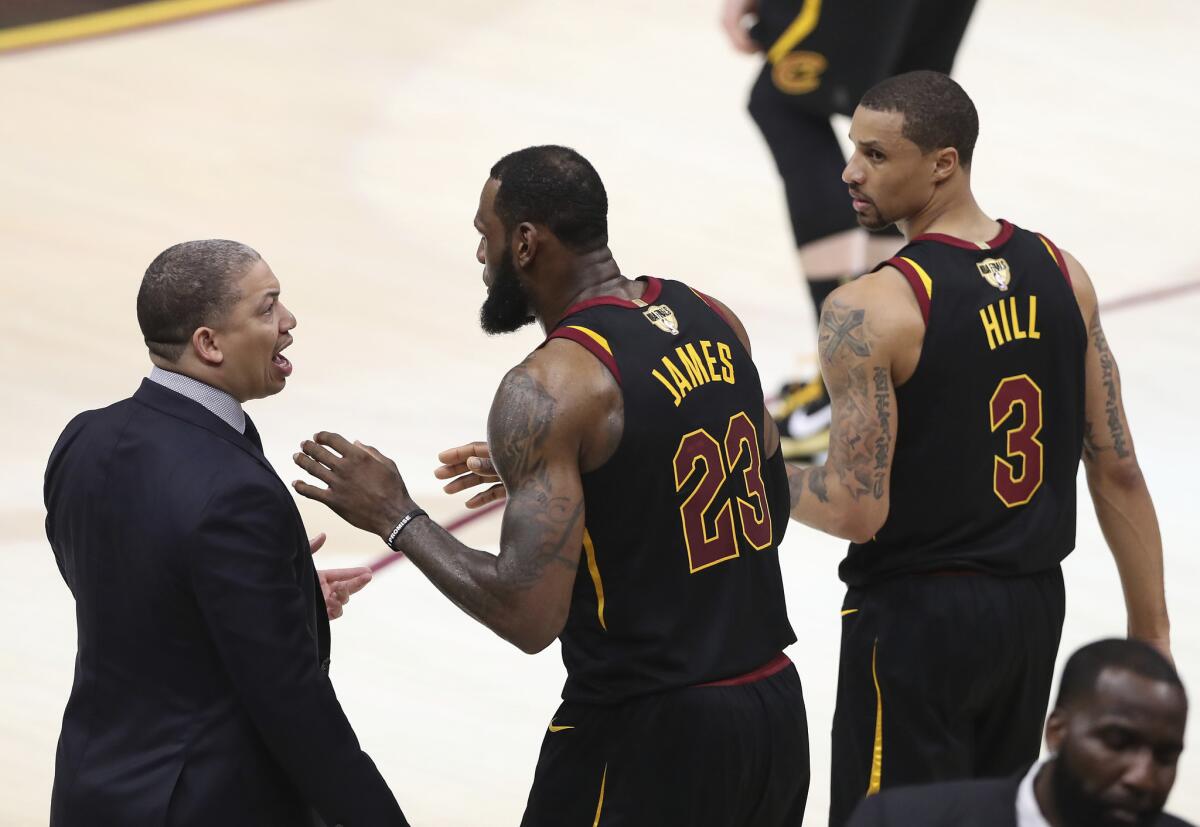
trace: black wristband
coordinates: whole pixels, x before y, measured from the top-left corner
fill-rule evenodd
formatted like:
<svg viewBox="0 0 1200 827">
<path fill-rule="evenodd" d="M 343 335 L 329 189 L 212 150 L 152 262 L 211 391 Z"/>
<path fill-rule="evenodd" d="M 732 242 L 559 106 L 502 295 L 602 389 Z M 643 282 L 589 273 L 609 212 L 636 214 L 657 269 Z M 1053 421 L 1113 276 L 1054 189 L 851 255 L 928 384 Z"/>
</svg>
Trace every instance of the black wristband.
<svg viewBox="0 0 1200 827">
<path fill-rule="evenodd" d="M 420 516 L 428 516 L 426 511 L 420 508 L 417 508 L 402 517 L 385 540 L 386 545 L 395 552 L 397 550 L 394 544 L 399 535 L 412 520 Z"/>
</svg>

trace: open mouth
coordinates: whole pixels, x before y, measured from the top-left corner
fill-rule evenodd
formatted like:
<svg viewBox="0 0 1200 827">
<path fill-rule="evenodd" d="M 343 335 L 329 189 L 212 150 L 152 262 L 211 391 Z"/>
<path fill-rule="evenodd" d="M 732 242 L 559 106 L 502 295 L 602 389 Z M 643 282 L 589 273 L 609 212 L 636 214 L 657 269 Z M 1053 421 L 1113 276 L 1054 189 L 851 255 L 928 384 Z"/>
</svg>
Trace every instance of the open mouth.
<svg viewBox="0 0 1200 827">
<path fill-rule="evenodd" d="M 282 350 L 291 345 L 291 341 L 289 341 L 275 353 L 272 358 L 272 363 L 281 373 L 285 378 L 291 375 L 293 368 L 292 363 L 282 354 Z"/>
</svg>

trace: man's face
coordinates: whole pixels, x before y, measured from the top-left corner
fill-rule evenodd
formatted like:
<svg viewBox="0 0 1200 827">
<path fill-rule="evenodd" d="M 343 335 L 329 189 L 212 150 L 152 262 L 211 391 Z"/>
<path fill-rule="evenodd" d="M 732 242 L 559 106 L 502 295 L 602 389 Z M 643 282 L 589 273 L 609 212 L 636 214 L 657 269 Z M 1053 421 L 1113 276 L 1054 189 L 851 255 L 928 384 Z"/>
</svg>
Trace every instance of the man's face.
<svg viewBox="0 0 1200 827">
<path fill-rule="evenodd" d="M 933 194 L 935 153 L 923 154 L 917 145 L 903 136 L 904 115 L 900 113 L 873 110 L 859 106 L 854 113 L 849 134 L 855 149 L 843 172 L 842 179 L 848 186 L 859 225 L 871 230 L 881 229 L 915 214 L 928 203 Z"/>
<path fill-rule="evenodd" d="M 513 251 L 504 227 L 494 208 L 499 182 L 489 178 L 482 191 L 478 210 L 474 220 L 474 226 L 481 236 L 476 256 L 477 260 L 484 265 L 483 280 L 489 291 L 480 311 L 481 327 L 489 334 L 513 332 L 535 320 L 528 294 L 522 282 L 513 258 Z"/>
<path fill-rule="evenodd" d="M 1174 783 L 1186 720 L 1186 700 L 1180 688 L 1117 668 L 1107 668 L 1100 674 L 1093 694 L 1067 710 L 1055 710 L 1048 728 L 1048 745 L 1058 755 L 1052 767 L 1052 784 L 1057 808 L 1066 827 L 1115 827 L 1119 825 L 1147 827 L 1155 822 Z M 1061 716 L 1056 726 L 1053 716 Z"/>
<path fill-rule="evenodd" d="M 219 326 L 214 326 L 214 339 L 222 354 L 220 372 L 225 389 L 241 402 L 275 394 L 283 389 L 293 365 L 279 352 L 293 342 L 289 333 L 296 325 L 296 319 L 279 300 L 280 285 L 269 266 L 261 259 L 235 281 L 240 297 Z"/>
</svg>

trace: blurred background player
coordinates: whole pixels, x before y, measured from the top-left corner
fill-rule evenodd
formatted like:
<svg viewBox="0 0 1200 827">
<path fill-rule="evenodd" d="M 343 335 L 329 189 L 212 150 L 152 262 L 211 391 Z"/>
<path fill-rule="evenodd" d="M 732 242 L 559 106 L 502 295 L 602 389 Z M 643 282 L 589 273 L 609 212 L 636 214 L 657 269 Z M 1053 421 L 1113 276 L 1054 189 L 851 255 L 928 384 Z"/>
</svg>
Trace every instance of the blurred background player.
<svg viewBox="0 0 1200 827">
<path fill-rule="evenodd" d="M 296 482 L 297 490 L 400 549 L 456 605 L 525 652 L 536 653 L 559 638 L 567 674 L 562 703 L 547 729 L 522 824 L 527 827 L 596 824 L 791 827 L 802 822 L 809 784 L 808 738 L 800 678 L 783 650 L 796 639 L 787 618 L 778 551 L 787 521 L 787 479 L 774 427 L 763 405 L 761 386 L 741 324 L 723 306 L 676 281 L 624 277 L 608 248 L 607 195 L 595 168 L 572 149 L 540 145 L 509 154 L 492 166 L 474 222 L 481 237 L 477 252 L 487 290 L 480 321 L 488 333 L 510 333 L 537 321 L 547 339 L 502 380 L 488 416 L 488 445 L 507 492 L 498 556 L 466 546 L 430 520 L 411 498 L 394 464 L 372 450 L 325 432 L 306 442 L 295 460 L 328 488 Z"/>
<path fill-rule="evenodd" d="M 824 4 L 819 0 L 726 0 L 721 21 L 735 49 L 747 53 L 764 53 L 765 64 L 750 93 L 749 111 L 764 137 L 781 176 L 801 267 L 813 300 L 813 318 L 818 320 L 824 300 L 835 288 L 891 256 L 904 241 L 893 227 L 869 233 L 858 226 L 840 178 L 846 160 L 830 120 L 832 115 L 850 115 L 864 91 L 886 77 L 920 68 L 949 72 L 977 0 L 896 0 L 884 4 L 868 0 L 843 0 Z M 811 460 L 824 452 L 828 444 L 829 398 L 819 374 L 811 382 L 786 382 L 774 407 L 786 459 Z"/>
</svg>

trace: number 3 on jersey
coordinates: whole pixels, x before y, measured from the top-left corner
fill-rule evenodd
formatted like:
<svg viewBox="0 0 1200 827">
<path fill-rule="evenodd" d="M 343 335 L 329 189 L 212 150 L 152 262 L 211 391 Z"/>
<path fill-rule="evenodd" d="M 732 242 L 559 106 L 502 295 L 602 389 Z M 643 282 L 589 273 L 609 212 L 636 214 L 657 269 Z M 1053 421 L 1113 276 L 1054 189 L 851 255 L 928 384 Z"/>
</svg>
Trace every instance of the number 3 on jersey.
<svg viewBox="0 0 1200 827">
<path fill-rule="evenodd" d="M 773 534 L 765 487 L 761 472 L 761 460 L 756 428 L 745 411 L 731 417 L 722 443 L 705 430 L 692 431 L 681 439 L 674 458 L 674 473 L 677 492 L 682 492 L 692 478 L 699 474 L 699 481 L 680 507 L 682 527 L 692 573 L 739 556 L 737 523 L 740 523 L 742 537 L 755 549 L 761 550 L 770 547 Z M 742 462 L 746 453 L 750 459 L 742 474 L 742 491 L 727 497 L 718 504 L 717 499 L 728 477 Z M 717 509 L 711 533 L 706 525 L 713 508 Z M 736 500 L 737 521 L 733 514 Z"/>
<path fill-rule="evenodd" d="M 1007 429 L 1006 453 L 1009 459 L 1020 455 L 1022 462 L 1021 474 L 1017 475 L 1012 463 L 999 456 L 994 456 L 994 490 L 997 496 L 1009 509 L 1028 503 L 1041 485 L 1043 477 L 1043 444 L 1036 438 L 1042 428 L 1042 391 L 1027 374 L 1004 378 L 997 387 L 990 401 L 990 420 L 993 433 L 1012 418 L 1016 407 L 1020 406 L 1022 410 L 1020 424 Z"/>
</svg>

